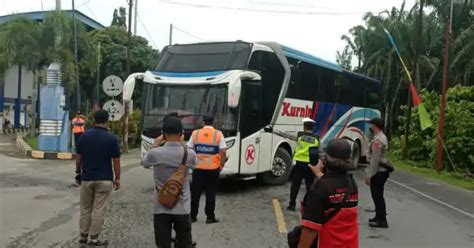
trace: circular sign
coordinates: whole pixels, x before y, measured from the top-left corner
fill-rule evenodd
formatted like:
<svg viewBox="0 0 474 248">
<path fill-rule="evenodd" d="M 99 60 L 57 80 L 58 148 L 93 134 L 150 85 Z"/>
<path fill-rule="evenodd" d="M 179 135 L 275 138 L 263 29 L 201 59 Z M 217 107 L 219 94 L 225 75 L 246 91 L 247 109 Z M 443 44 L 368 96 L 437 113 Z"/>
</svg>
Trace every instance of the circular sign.
<svg viewBox="0 0 474 248">
<path fill-rule="evenodd" d="M 254 162 L 256 154 L 256 150 L 254 146 L 255 145 L 249 145 L 246 150 L 245 153 L 245 159 L 247 164 L 250 165 Z"/>
<path fill-rule="evenodd" d="M 103 90 L 106 95 L 114 97 L 119 95 L 122 93 L 123 89 L 123 82 L 121 78 L 115 75 L 110 75 L 105 78 L 102 84 L 102 86 Z"/>
<path fill-rule="evenodd" d="M 109 120 L 112 121 L 116 121 L 120 120 L 123 115 L 124 110 L 123 106 L 119 101 L 113 100 L 109 100 L 103 105 L 103 109 L 107 111 L 109 114 Z"/>
</svg>

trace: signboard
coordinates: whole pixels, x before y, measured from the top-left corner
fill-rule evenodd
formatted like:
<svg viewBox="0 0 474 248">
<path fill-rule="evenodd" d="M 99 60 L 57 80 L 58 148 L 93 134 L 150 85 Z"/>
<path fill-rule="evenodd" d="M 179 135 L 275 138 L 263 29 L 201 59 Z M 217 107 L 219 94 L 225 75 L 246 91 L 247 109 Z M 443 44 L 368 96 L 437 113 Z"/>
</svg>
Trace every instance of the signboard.
<svg viewBox="0 0 474 248">
<path fill-rule="evenodd" d="M 109 120 L 112 121 L 116 121 L 120 120 L 123 115 L 124 111 L 123 105 L 118 101 L 114 100 L 109 100 L 103 105 L 103 109 L 107 111 L 109 114 Z"/>
<path fill-rule="evenodd" d="M 110 75 L 105 78 L 102 84 L 102 87 L 105 94 L 109 96 L 113 97 L 117 96 L 121 94 L 123 90 L 123 82 L 121 78 L 115 75 Z"/>
</svg>

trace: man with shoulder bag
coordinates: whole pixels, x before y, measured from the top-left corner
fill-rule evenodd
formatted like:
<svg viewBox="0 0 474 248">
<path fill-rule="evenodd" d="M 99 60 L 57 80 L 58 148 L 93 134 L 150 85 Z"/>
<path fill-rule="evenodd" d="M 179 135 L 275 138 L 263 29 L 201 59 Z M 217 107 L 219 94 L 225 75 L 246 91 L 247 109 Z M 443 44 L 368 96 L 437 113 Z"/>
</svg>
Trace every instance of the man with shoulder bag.
<svg viewBox="0 0 474 248">
<path fill-rule="evenodd" d="M 288 243 L 290 248 L 337 248 L 341 247 L 350 248 L 358 248 L 358 213 L 357 209 L 358 201 L 358 192 L 356 183 L 352 176 L 348 172 L 351 167 L 351 148 L 348 142 L 343 139 L 334 139 L 328 143 L 325 156 L 316 166 L 308 165 L 318 179 L 307 193 L 303 201 L 301 210 L 302 216 L 301 224 L 288 234 Z"/>
<path fill-rule="evenodd" d="M 157 138 L 154 144 L 164 144 L 161 146 L 157 145 L 148 151 L 142 159 L 142 165 L 146 168 L 154 167 L 154 175 L 156 199 L 154 209 L 154 222 L 155 242 L 158 248 L 171 248 L 172 239 L 171 234 L 173 228 L 176 233 L 176 240 L 175 247 L 182 248 L 189 248 L 193 246 L 191 230 L 190 205 L 190 188 L 188 176 L 188 167 L 194 168 L 196 161 L 196 156 L 194 151 L 188 148 L 181 143 L 182 138 L 182 125 L 180 120 L 176 116 L 165 117 L 163 124 L 163 135 Z"/>
</svg>

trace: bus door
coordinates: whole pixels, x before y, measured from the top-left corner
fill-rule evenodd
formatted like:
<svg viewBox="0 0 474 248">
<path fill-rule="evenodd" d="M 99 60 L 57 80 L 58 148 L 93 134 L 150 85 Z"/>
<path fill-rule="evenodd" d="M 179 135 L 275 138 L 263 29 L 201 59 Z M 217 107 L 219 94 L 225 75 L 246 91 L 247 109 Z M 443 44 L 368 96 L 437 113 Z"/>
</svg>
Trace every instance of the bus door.
<svg viewBox="0 0 474 248">
<path fill-rule="evenodd" d="M 244 81 L 242 84 L 242 89 L 240 111 L 239 129 L 241 134 L 241 145 L 240 174 L 252 174 L 257 173 L 258 169 L 260 148 L 261 134 L 260 130 L 262 129 L 261 123 L 262 121 L 262 89 L 260 81 Z"/>
</svg>

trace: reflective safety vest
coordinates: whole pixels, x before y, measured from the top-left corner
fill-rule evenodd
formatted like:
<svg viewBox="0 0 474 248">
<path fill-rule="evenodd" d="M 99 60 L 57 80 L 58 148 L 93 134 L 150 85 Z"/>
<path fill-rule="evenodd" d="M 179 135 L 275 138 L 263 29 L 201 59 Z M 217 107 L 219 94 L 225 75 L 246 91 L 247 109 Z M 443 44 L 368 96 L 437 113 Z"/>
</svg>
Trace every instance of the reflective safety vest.
<svg viewBox="0 0 474 248">
<path fill-rule="evenodd" d="M 78 133 L 82 133 L 85 132 L 85 119 L 82 117 L 76 117 L 72 119 L 73 130 L 72 128 L 72 130 L 74 134 Z"/>
<path fill-rule="evenodd" d="M 308 163 L 310 162 L 310 149 L 313 148 L 318 148 L 320 143 L 319 141 L 319 137 L 317 135 L 307 132 L 302 132 L 298 133 L 297 143 L 295 147 L 295 153 L 293 157 L 294 160 L 299 162 Z"/>
<path fill-rule="evenodd" d="M 196 153 L 197 161 L 196 169 L 210 170 L 219 169 L 221 166 L 221 160 L 219 152 L 219 144 L 223 136 L 220 131 L 212 127 L 206 127 L 198 130 L 195 130 L 192 134 L 192 140 L 194 144 L 194 149 Z"/>
</svg>

